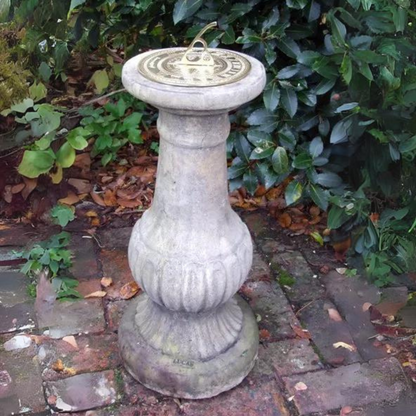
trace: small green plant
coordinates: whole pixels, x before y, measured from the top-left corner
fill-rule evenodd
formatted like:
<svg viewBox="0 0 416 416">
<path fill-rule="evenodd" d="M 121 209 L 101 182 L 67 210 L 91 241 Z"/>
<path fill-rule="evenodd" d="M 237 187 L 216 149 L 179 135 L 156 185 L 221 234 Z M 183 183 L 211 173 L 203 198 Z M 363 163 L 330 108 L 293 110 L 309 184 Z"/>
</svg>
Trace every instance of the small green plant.
<svg viewBox="0 0 416 416">
<path fill-rule="evenodd" d="M 59 204 L 52 208 L 50 212 L 51 216 L 56 224 L 60 225 L 61 227 L 65 227 L 67 224 L 75 219 L 74 210 L 74 208 L 61 204 Z"/>
<path fill-rule="evenodd" d="M 127 143 L 138 144 L 144 143 L 139 126 L 143 118 L 144 104 L 127 96 L 125 93 L 120 98 L 107 103 L 103 107 L 95 109 L 91 106 L 84 107 L 79 110 L 79 114 L 83 117 L 81 124 L 88 133 L 89 137 L 94 137 L 95 141 L 91 153 L 92 157 L 100 155 L 102 164 L 105 166 L 111 161 L 115 159 L 117 151 Z"/>
<path fill-rule="evenodd" d="M 18 252 L 14 253 L 17 258 L 23 258 L 27 260 L 25 264 L 21 267 L 21 272 L 28 276 L 31 280 L 29 287 L 29 294 L 36 296 L 36 282 L 38 274 L 43 270 L 46 270 L 51 279 L 52 285 L 57 294 L 57 299 L 64 300 L 83 297 L 75 289 L 78 284 L 77 280 L 64 275 L 72 265 L 72 252 L 67 247 L 70 241 L 70 234 L 65 231 L 53 236 L 48 240 L 34 244 L 32 248 L 26 251 Z"/>
<path fill-rule="evenodd" d="M 357 269 L 346 269 L 345 274 L 345 276 L 350 277 L 356 277 L 357 275 Z"/>
<path fill-rule="evenodd" d="M 154 151 L 155 153 L 159 154 L 159 143 L 155 141 L 153 141 L 150 146 L 150 149 Z"/>
</svg>

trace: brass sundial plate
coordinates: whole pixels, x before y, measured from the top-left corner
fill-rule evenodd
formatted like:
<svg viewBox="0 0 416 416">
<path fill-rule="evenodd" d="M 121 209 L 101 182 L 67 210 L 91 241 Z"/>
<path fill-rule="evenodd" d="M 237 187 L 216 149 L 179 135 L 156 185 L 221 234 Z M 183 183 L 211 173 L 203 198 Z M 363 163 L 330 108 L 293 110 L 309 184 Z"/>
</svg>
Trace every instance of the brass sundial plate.
<svg viewBox="0 0 416 416">
<path fill-rule="evenodd" d="M 194 48 L 190 51 L 186 48 L 172 48 L 157 50 L 147 55 L 139 61 L 138 68 L 139 72 L 148 79 L 159 83 L 178 86 L 193 87 L 210 87 L 228 84 L 239 81 L 247 75 L 251 68 L 250 62 L 242 56 L 233 52 L 219 49 Z M 212 58 L 211 62 L 206 64 L 200 61 L 207 61 Z"/>
</svg>

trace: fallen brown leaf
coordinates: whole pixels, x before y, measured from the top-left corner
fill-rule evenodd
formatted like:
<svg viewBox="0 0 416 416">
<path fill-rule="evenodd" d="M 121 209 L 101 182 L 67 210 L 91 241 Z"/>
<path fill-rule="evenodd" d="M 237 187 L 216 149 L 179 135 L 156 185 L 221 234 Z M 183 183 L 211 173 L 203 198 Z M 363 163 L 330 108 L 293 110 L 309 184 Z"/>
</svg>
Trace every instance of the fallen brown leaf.
<svg viewBox="0 0 416 416">
<path fill-rule="evenodd" d="M 4 188 L 3 194 L 3 198 L 7 203 L 11 203 L 13 197 L 12 190 L 12 186 L 10 185 L 6 185 Z"/>
<path fill-rule="evenodd" d="M 259 336 L 261 341 L 265 341 L 269 340 L 271 336 L 270 332 L 266 329 L 261 329 L 259 332 Z"/>
<path fill-rule="evenodd" d="M 363 312 L 365 312 L 369 310 L 370 308 L 371 306 L 372 308 L 372 304 L 368 302 L 365 302 L 362 307 Z"/>
<path fill-rule="evenodd" d="M 114 191 L 107 189 L 104 193 L 104 202 L 106 206 L 114 206 L 118 205 Z"/>
<path fill-rule="evenodd" d="M 77 190 L 78 194 L 83 193 L 88 193 L 92 191 L 92 187 L 90 181 L 89 181 L 85 179 L 69 178 L 67 182 Z"/>
<path fill-rule="evenodd" d="M 63 204 L 69 205 L 73 205 L 78 202 L 79 202 L 80 198 L 74 193 L 75 192 L 69 191 L 67 196 L 64 198 L 59 199 L 59 202 Z"/>
<path fill-rule="evenodd" d="M 117 198 L 117 201 L 118 205 L 128 208 L 135 208 L 141 205 L 143 203 L 139 200 L 132 200 Z"/>
<path fill-rule="evenodd" d="M 103 287 L 108 287 L 112 285 L 113 281 L 111 277 L 103 277 L 100 282 Z"/>
<path fill-rule="evenodd" d="M 66 342 L 72 346 L 76 349 L 78 349 L 78 346 L 75 337 L 71 335 L 72 336 L 66 336 L 61 339 Z"/>
<path fill-rule="evenodd" d="M 340 412 L 340 416 L 345 416 L 351 413 L 353 410 L 351 406 L 346 406 L 342 408 Z"/>
<path fill-rule="evenodd" d="M 11 190 L 12 194 L 16 194 L 22 191 L 25 187 L 26 186 L 25 183 L 19 183 L 19 184 L 12 186 Z"/>
<path fill-rule="evenodd" d="M 336 322 L 342 322 L 343 320 L 341 316 L 337 310 L 333 308 L 330 308 L 327 310 L 330 318 L 331 319 Z"/>
<path fill-rule="evenodd" d="M 98 194 L 94 192 L 90 192 L 90 195 L 95 203 L 100 206 L 105 207 L 107 206 L 102 197 Z"/>
<path fill-rule="evenodd" d="M 95 291 L 83 297 L 86 298 L 100 298 L 105 297 L 107 293 L 104 291 Z"/>
<path fill-rule="evenodd" d="M 37 178 L 32 179 L 24 177 L 23 178 L 25 184 L 25 188 L 22 191 L 22 197 L 26 200 L 33 190 L 36 188 L 37 184 Z"/>
<path fill-rule="evenodd" d="M 311 339 L 311 336 L 308 330 L 302 328 L 299 326 L 295 325 L 291 325 L 292 328 L 298 338 L 305 339 Z"/>
<path fill-rule="evenodd" d="M 296 383 L 294 387 L 296 389 L 294 390 L 300 391 L 304 391 L 308 389 L 307 385 L 306 384 L 302 382 L 297 382 L 299 383 Z"/>
<path fill-rule="evenodd" d="M 356 351 L 356 347 L 352 345 L 348 344 L 344 342 L 338 342 L 333 344 L 333 347 L 337 349 L 340 348 L 344 348 L 352 352 Z"/>
<path fill-rule="evenodd" d="M 77 167 L 83 170 L 90 170 L 91 160 L 89 153 L 83 153 L 77 155 L 75 160 L 73 166 Z"/>
<path fill-rule="evenodd" d="M 131 298 L 135 296 L 141 289 L 140 288 L 137 284 L 137 283 L 133 281 L 126 284 L 121 288 L 119 293 L 121 298 L 126 300 Z"/>
<path fill-rule="evenodd" d="M 320 211 L 319 207 L 315 206 L 312 206 L 309 210 L 309 212 L 312 218 L 314 218 L 318 216 L 319 216 L 320 212 Z"/>
<path fill-rule="evenodd" d="M 278 221 L 280 226 L 283 228 L 287 228 L 292 224 L 292 220 L 291 216 L 287 213 L 286 212 L 284 213 L 278 217 Z"/>
</svg>

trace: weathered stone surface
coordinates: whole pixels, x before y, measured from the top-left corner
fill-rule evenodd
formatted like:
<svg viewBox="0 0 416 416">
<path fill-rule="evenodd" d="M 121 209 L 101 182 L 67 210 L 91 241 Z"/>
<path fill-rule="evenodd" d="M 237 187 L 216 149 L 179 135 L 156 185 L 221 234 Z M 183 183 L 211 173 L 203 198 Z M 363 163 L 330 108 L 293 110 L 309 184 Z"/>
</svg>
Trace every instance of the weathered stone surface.
<svg viewBox="0 0 416 416">
<path fill-rule="evenodd" d="M 95 292 L 104 290 L 106 289 L 102 288 L 101 283 L 100 284 L 101 279 L 97 279 L 91 278 L 91 279 L 80 281 L 76 289 L 82 296 L 86 296 Z"/>
<path fill-rule="evenodd" d="M 0 333 L 7 333 L 16 331 L 21 330 L 32 330 L 36 328 L 34 305 L 33 301 L 27 301 L 29 302 L 20 303 L 15 305 L 11 307 L 4 307 L 0 304 Z"/>
<path fill-rule="evenodd" d="M 276 282 L 259 281 L 247 280 L 241 288 L 240 292 L 249 303 L 256 315 L 262 340 L 270 342 L 278 341 L 284 339 L 296 337 L 293 327 L 300 325 L 280 287 Z"/>
<path fill-rule="evenodd" d="M 182 414 L 179 410 L 177 404 L 173 402 L 164 402 L 151 405 L 141 405 L 139 408 L 135 406 L 131 407 L 121 407 L 114 412 L 109 412 L 108 416 L 112 415 L 123 416 L 179 416 Z M 88 416 L 95 416 L 93 415 L 85 415 Z"/>
<path fill-rule="evenodd" d="M 407 306 L 401 309 L 399 313 L 400 318 L 403 320 L 404 327 L 405 326 L 409 328 L 416 328 L 416 306 L 411 305 L 413 306 Z"/>
<path fill-rule="evenodd" d="M 103 306 L 101 299 L 87 299 L 82 300 L 63 302 L 55 302 L 51 311 L 38 317 L 39 329 L 49 329 L 48 335 L 53 338 L 61 338 L 67 335 L 72 335 L 80 333 L 99 333 L 103 332 L 105 328 L 105 324 Z"/>
<path fill-rule="evenodd" d="M 271 264 L 272 270 L 276 273 L 276 277 L 279 277 L 279 272 L 281 268 L 288 273 L 294 278 L 294 284 L 287 288 L 286 293 L 291 302 L 303 304 L 309 301 L 317 299 L 323 296 L 325 292 L 318 278 L 313 272 L 304 258 L 301 253 L 294 251 L 284 251 L 286 252 L 275 253 L 271 260 Z"/>
<path fill-rule="evenodd" d="M 6 333 L 20 330 L 35 329 L 34 308 L 34 301 L 29 296 L 27 292 L 27 287 L 28 279 L 22 274 L 16 271 L 9 270 L 0 272 L 0 333 Z"/>
<path fill-rule="evenodd" d="M 118 388 L 114 371 L 105 371 L 103 372 L 87 373 L 67 378 L 62 380 L 47 382 L 45 386 L 47 401 L 50 407 L 58 411 L 75 412 L 107 406 L 116 402 L 119 398 Z"/>
<path fill-rule="evenodd" d="M 182 414 L 189 416 L 260 416 L 291 416 L 285 405 L 282 393 L 280 391 L 276 382 L 273 377 L 267 377 L 256 379 L 254 382 L 249 376 L 243 383 L 234 389 L 208 400 L 186 401 L 182 403 Z"/>
<path fill-rule="evenodd" d="M 83 280 L 93 278 L 99 278 L 100 274 L 97 261 L 96 250 L 97 245 L 94 239 L 88 234 L 72 234 L 71 237 L 70 249 L 73 250 L 74 256 L 73 266 L 70 269 L 70 273 L 79 280 Z"/>
<path fill-rule="evenodd" d="M 40 369 L 35 358 L 36 354 L 36 347 L 33 342 L 29 347 L 9 351 L 5 351 L 3 344 L 11 337 L 6 338 L 0 338 L 0 366 L 3 376 L 0 375 L 0 416 L 9 416 L 14 413 L 30 413 L 42 412 L 46 407 L 43 391 Z"/>
<path fill-rule="evenodd" d="M 15 251 L 21 251 L 22 247 L 4 246 L 0 246 L 0 272 L 14 271 L 12 270 L 18 271 L 23 263 L 27 260 L 16 258 L 15 254 L 12 253 Z"/>
<path fill-rule="evenodd" d="M 27 245 L 36 239 L 40 239 L 38 233 L 34 228 L 29 225 L 20 224 L 12 223 L 8 224 L 0 223 L 0 246 L 23 246 Z"/>
<path fill-rule="evenodd" d="M 73 375 L 88 372 L 94 372 L 117 368 L 121 363 L 118 348 L 118 340 L 116 334 L 107 334 L 103 335 L 92 335 L 75 337 L 76 346 L 64 340 L 47 340 L 39 347 L 38 356 L 40 362 L 43 369 L 42 375 L 43 379 L 49 381 L 64 378 Z M 60 360 L 64 368 L 62 369 L 57 366 L 58 359 Z"/>
<path fill-rule="evenodd" d="M 0 305 L 4 307 L 9 308 L 18 304 L 32 300 L 29 296 L 27 290 L 27 284 L 29 283 L 29 279 L 24 275 L 17 271 L 10 271 L 6 271 L 0 272 Z"/>
<path fill-rule="evenodd" d="M 311 414 L 315 412 L 329 412 L 345 406 L 364 406 L 397 401 L 401 397 L 409 393 L 409 386 L 398 361 L 394 358 L 373 360 L 368 363 L 362 364 L 357 363 L 335 369 L 303 374 L 284 378 L 285 384 L 289 394 L 294 396 L 294 402 L 301 416 Z"/>
<path fill-rule="evenodd" d="M 407 304 L 408 300 L 408 287 L 392 287 L 388 288 L 381 289 L 381 299 L 379 303 L 375 305 L 377 310 L 384 315 L 392 316 L 396 316 L 399 311 Z"/>
<path fill-rule="evenodd" d="M 280 376 L 285 376 L 319 370 L 322 368 L 322 364 L 307 339 L 300 340 L 296 339 L 297 340 L 288 340 L 265 344 L 259 348 L 259 356 L 258 361 L 262 361 L 269 367 L 271 374 L 276 373 Z M 263 365 L 261 368 L 262 373 L 270 374 L 264 370 Z"/>
<path fill-rule="evenodd" d="M 134 227 L 128 249 L 129 264 L 135 280 L 144 291 L 127 309 L 119 328 L 121 353 L 129 371 L 145 385 L 165 394 L 189 398 L 204 398 L 216 395 L 238 385 L 253 367 L 258 347 L 257 325 L 250 308 L 236 294 L 249 273 L 252 261 L 252 242 L 248 229 L 230 206 L 227 187 L 226 154 L 226 142 L 230 129 L 228 112 L 258 96 L 264 88 L 266 80 L 263 64 L 249 56 L 244 57 L 250 62 L 250 70 L 242 80 L 215 88 L 185 88 L 158 83 L 145 78 L 137 69 L 138 62 L 147 57 L 145 53 L 131 59 L 123 66 L 122 81 L 127 90 L 134 96 L 159 108 L 158 129 L 160 136 L 160 150 L 156 188 L 152 205 Z M 146 371 L 144 362 L 155 371 Z M 150 318 L 157 330 L 149 325 Z"/>
<path fill-rule="evenodd" d="M 366 361 L 372 359 L 384 357 L 387 355 L 384 347 L 374 347 L 374 337 L 377 333 L 374 328 L 370 320 L 370 313 L 366 307 L 366 302 L 374 305 L 379 302 L 380 296 L 378 288 L 370 284 L 363 279 L 347 277 L 333 271 L 321 278 L 325 285 L 329 295 L 338 309 L 349 325 L 351 334 L 362 358 Z"/>
<path fill-rule="evenodd" d="M 122 316 L 125 310 L 128 305 L 129 301 L 123 300 L 113 301 L 105 302 L 105 316 L 108 328 L 112 331 L 118 331 L 119 324 Z"/>
<path fill-rule="evenodd" d="M 302 310 L 299 317 L 304 325 L 308 330 L 314 343 L 317 347 L 320 354 L 327 363 L 336 366 L 354 363 L 362 360 L 357 350 L 349 329 L 347 322 L 341 317 L 334 304 L 328 300 L 317 300 L 306 307 Z M 342 342 L 347 344 L 356 349 L 352 351 L 346 348 L 335 348 L 334 343 Z"/>
<path fill-rule="evenodd" d="M 133 281 L 133 277 L 128 264 L 127 251 L 124 249 L 113 249 L 111 250 L 103 249 L 100 254 L 100 258 L 103 272 L 103 276 L 113 278 L 113 284 L 106 289 L 107 294 L 106 298 L 112 300 L 116 300 L 121 298 L 120 289 L 126 284 Z"/>
<path fill-rule="evenodd" d="M 256 315 L 262 340 L 271 342 L 288 338 L 295 338 L 295 333 L 292 326 L 300 326 L 299 322 L 293 312 L 282 290 L 271 275 L 270 270 L 268 266 L 261 257 L 259 253 L 255 250 L 253 258 L 253 264 L 248 278 L 239 291 L 249 303 Z"/>
<path fill-rule="evenodd" d="M 122 249 L 127 249 L 129 241 L 132 231 L 133 227 L 123 227 L 121 228 L 109 228 L 99 231 L 98 238 L 102 247 L 107 250 L 110 250 L 115 248 Z"/>
<path fill-rule="evenodd" d="M 152 390 L 146 388 L 125 371 L 122 372 L 124 401 L 131 405 L 135 405 L 135 408 L 150 410 L 155 410 L 165 405 L 166 409 L 174 410 L 175 412 L 179 410 L 176 405 L 172 408 L 170 405 L 174 403 L 172 399 L 162 395 Z"/>
</svg>

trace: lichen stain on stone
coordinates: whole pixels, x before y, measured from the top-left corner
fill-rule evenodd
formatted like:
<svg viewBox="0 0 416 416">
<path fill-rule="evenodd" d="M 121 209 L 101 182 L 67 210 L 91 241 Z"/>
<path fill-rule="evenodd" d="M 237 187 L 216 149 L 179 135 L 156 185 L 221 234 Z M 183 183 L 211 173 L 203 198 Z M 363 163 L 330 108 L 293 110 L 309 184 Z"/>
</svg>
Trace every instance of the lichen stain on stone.
<svg viewBox="0 0 416 416">
<path fill-rule="evenodd" d="M 112 387 L 108 387 L 106 384 L 106 380 L 103 378 L 102 378 L 99 380 L 98 387 L 94 387 L 94 390 L 97 394 L 98 395 L 104 398 L 110 398 L 115 397 L 115 391 Z"/>
</svg>

